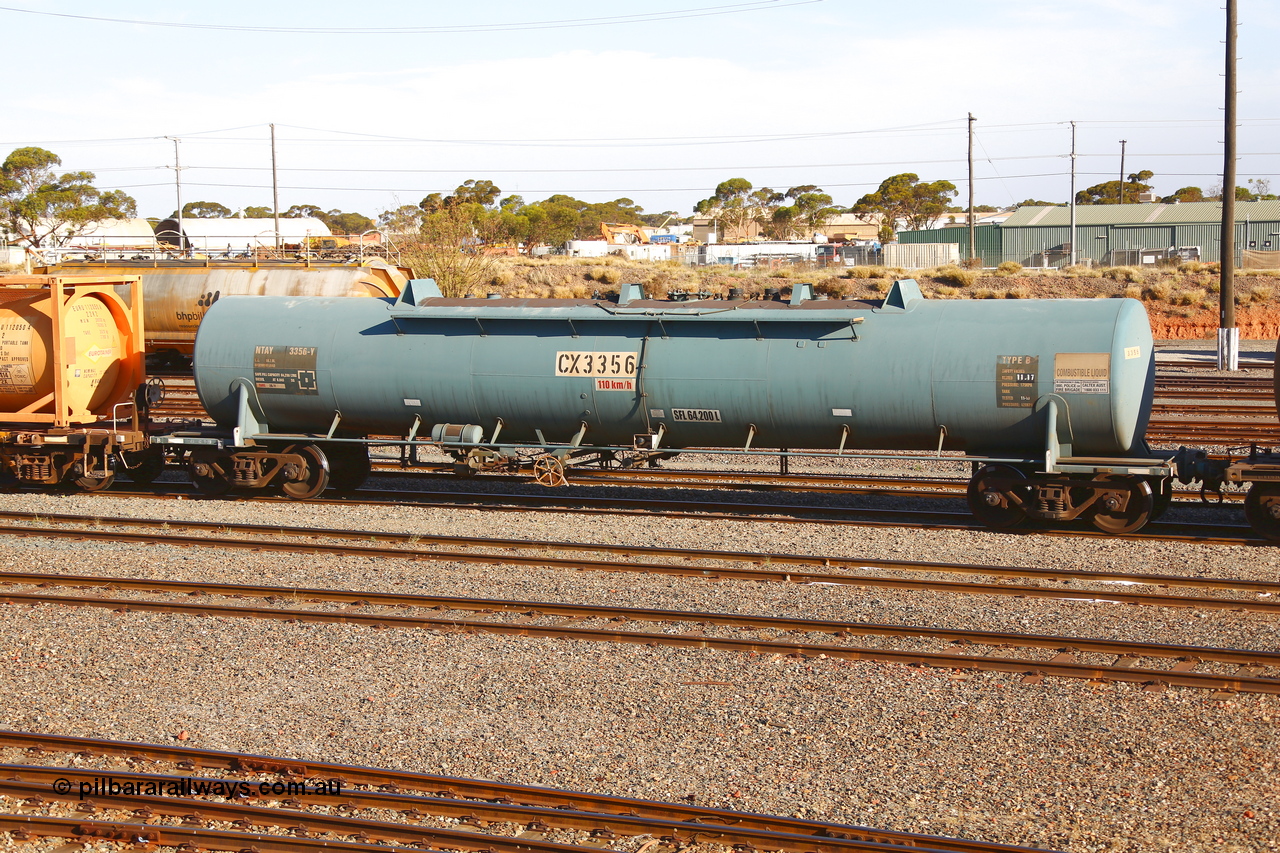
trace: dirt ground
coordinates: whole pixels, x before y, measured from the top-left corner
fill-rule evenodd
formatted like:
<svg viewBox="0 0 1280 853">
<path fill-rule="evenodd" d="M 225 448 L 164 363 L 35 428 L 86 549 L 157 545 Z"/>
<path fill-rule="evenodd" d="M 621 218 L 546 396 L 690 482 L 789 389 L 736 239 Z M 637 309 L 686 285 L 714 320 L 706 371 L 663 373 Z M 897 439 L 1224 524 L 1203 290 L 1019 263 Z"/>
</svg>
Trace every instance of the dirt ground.
<svg viewBox="0 0 1280 853">
<path fill-rule="evenodd" d="M 1140 298 L 1146 305 L 1156 339 L 1214 339 L 1218 327 L 1219 275 L 1210 264 L 1207 268 L 1153 270 L 1130 267 L 1054 270 L 960 270 L 954 267 L 910 271 L 890 268 L 790 266 L 739 270 L 724 266 L 689 267 L 676 262 L 644 262 L 611 256 L 600 258 L 494 258 L 487 280 L 477 282 L 469 289 L 477 297 L 492 292 L 515 298 L 585 298 L 616 293 L 621 283 L 642 283 L 651 297 L 699 293 L 722 298 L 738 287 L 746 298 L 764 298 L 766 289 L 777 288 L 785 298 L 797 282 L 813 283 L 816 291 L 836 299 L 882 299 L 895 278 L 915 278 L 928 298 Z M 1280 271 L 1238 271 L 1234 282 L 1238 324 L 1243 339 L 1273 340 L 1280 336 Z"/>
</svg>

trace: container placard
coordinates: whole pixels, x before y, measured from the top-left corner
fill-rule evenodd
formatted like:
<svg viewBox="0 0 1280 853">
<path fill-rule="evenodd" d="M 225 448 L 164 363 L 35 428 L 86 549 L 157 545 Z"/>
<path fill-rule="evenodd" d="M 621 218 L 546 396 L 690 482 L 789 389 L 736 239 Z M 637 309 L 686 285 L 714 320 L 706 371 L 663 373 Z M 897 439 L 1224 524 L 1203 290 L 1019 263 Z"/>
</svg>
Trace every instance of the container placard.
<svg viewBox="0 0 1280 853">
<path fill-rule="evenodd" d="M 1055 355 L 1054 370 L 1054 392 L 1061 394 L 1110 394 L 1110 353 L 1059 353 Z"/>
<path fill-rule="evenodd" d="M 1032 408 L 1037 395 L 1038 369 L 1039 356 L 1023 355 L 1002 355 L 997 357 L 996 385 L 997 395 L 997 408 Z"/>
<path fill-rule="evenodd" d="M 721 414 L 719 410 L 703 409 L 674 408 L 671 410 L 673 420 L 680 422 L 715 423 L 721 423 Z"/>
<path fill-rule="evenodd" d="M 255 387 L 260 394 L 272 394 L 318 396 L 317 367 L 318 347 L 266 346 L 256 346 L 254 350 L 254 377 Z"/>
<path fill-rule="evenodd" d="M 555 377 L 619 377 L 636 375 L 639 361 L 637 352 L 582 352 L 562 351 L 556 353 L 555 368 Z"/>
</svg>

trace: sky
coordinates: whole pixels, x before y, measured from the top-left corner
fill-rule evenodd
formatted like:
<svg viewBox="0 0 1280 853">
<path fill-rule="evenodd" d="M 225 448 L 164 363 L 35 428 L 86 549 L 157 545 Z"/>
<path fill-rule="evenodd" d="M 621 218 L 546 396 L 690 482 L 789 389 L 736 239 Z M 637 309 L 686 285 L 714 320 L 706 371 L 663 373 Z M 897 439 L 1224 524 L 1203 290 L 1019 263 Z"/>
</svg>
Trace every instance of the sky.
<svg viewBox="0 0 1280 853">
<path fill-rule="evenodd" d="M 736 176 L 777 190 L 816 183 L 846 207 L 891 175 L 912 171 L 925 181 L 950 180 L 967 203 L 967 114 L 975 115 L 975 203 L 1003 207 L 1030 198 L 1064 203 L 1070 195 L 1070 122 L 1077 122 L 1077 189 L 1119 177 L 1122 138 L 1126 173 L 1151 170 L 1156 192 L 1221 184 L 1225 14 L 1220 3 L 1201 0 L 949 0 L 654 0 L 633 4 L 578 0 L 443 2 L 435 0 L 152 2 L 148 0 L 0 0 L 8 73 L 0 153 L 35 145 L 60 155 L 64 169 L 94 171 L 97 186 L 132 194 L 142 216 L 167 216 L 176 208 L 175 145 L 181 158 L 184 201 L 217 201 L 232 209 L 272 204 L 270 124 L 275 124 L 280 208 L 304 203 L 372 216 L 482 178 L 531 202 L 560 192 L 592 202 L 628 197 L 648 211 L 687 214 L 722 181 Z M 1239 182 L 1260 177 L 1280 185 L 1280 3 L 1239 0 Z"/>
</svg>

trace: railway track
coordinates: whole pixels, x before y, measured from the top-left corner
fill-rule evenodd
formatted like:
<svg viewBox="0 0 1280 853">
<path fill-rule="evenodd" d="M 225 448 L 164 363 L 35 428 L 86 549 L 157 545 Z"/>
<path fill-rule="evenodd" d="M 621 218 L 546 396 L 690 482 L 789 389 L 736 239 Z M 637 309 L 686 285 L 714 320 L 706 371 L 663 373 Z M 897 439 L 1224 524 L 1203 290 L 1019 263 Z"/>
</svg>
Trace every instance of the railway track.
<svg viewBox="0 0 1280 853">
<path fill-rule="evenodd" d="M 496 512 L 569 512 L 586 515 L 680 518 L 802 524 L 844 525 L 856 527 L 948 529 L 1012 535 L 1044 535 L 1229 545 L 1266 546 L 1273 544 L 1257 536 L 1246 525 L 1199 522 L 1153 522 L 1133 534 L 1105 534 L 1082 522 L 1076 527 L 1043 527 L 1027 526 L 996 531 L 979 524 L 970 513 L 962 511 L 934 511 L 765 503 L 586 496 L 565 490 L 540 490 L 539 494 L 526 494 L 459 491 L 383 490 L 361 489 L 342 497 L 320 497 L 301 502 L 264 493 L 212 498 L 205 497 L 184 484 L 164 484 L 143 489 L 126 489 L 123 483 L 93 495 L 108 498 L 137 498 L 167 500 L 246 500 L 336 506 L 464 508 Z"/>
<path fill-rule="evenodd" d="M 1280 612 L 1280 582 L 1140 573 L 876 559 L 855 557 L 504 539 L 207 522 L 5 512 L 0 518 L 28 523 L 0 526 L 0 533 L 23 536 L 314 554 L 531 566 L 576 571 L 628 572 L 674 576 L 811 584 L 827 584 L 1071 600 L 1087 593 L 1124 603 Z M 62 585 L 99 585 L 95 577 L 9 571 L 0 573 L 0 583 Z M 1279 599 L 1203 597 L 1115 589 L 1115 585 L 1226 591 Z M 937 578 L 865 575 L 868 569 L 910 574 L 982 576 L 1005 581 L 1012 579 L 1051 585 L 944 581 Z M 154 582 L 114 579 L 122 588 L 153 589 Z M 281 594 L 276 587 L 260 587 L 263 598 Z M 215 532 L 216 537 L 178 533 L 182 530 Z"/>
<path fill-rule="evenodd" d="M 761 655 L 819 657 L 1022 674 L 1024 683 L 1037 683 L 1047 676 L 1142 684 L 1155 691 L 1170 686 L 1280 695 L 1280 652 L 926 627 L 735 614 L 369 592 L 85 576 L 2 573 L 5 582 L 47 587 L 89 586 L 112 595 L 65 595 L 48 591 L 4 593 L 0 598 L 6 605 L 29 604 L 106 608 L 122 613 L 143 612 L 421 629 L 438 631 L 710 649 Z M 835 638 L 870 637 L 895 643 L 890 647 L 777 639 L 784 634 L 822 635 Z M 263 598 L 270 605 L 212 604 L 205 599 L 214 595 L 227 598 Z M 996 648 L 1054 652 L 1051 658 L 995 656 Z M 119 594 L 140 589 L 184 597 L 180 600 L 136 599 Z M 469 615 L 404 615 L 407 608 L 453 611 Z M 655 630 L 626 630 L 609 624 L 618 622 L 657 625 Z M 956 652 L 908 648 L 915 640 L 934 649 L 953 646 L 971 651 Z M 344 608 L 325 611 L 309 606 L 319 603 L 346 604 Z M 1234 668 L 1234 672 L 1195 670 L 1203 665 Z M 667 625 L 686 628 L 682 633 L 666 633 Z M 1234 600 L 1228 606 L 1253 609 Z M 765 637 L 743 637 L 746 630 Z"/>
<path fill-rule="evenodd" d="M 957 853 L 1016 853 L 1028 849 L 1007 845 L 701 807 L 469 779 L 238 753 L 31 733 L 0 731 L 0 748 L 26 750 L 26 757 L 40 759 L 58 752 L 81 761 L 111 755 L 132 769 L 121 771 L 24 764 L 0 766 L 4 776 L 19 776 L 18 784 L 52 786 L 61 778 L 75 785 L 108 775 L 117 780 L 180 782 L 193 777 L 134 770 L 141 765 L 166 765 L 186 771 L 221 771 L 208 781 L 249 782 L 253 792 L 263 778 L 289 783 L 310 782 L 311 792 L 292 793 L 268 814 L 218 814 L 219 819 L 272 821 L 271 826 L 317 828 L 307 807 L 327 808 L 331 814 L 366 810 L 403 815 L 402 831 L 431 832 L 425 821 L 442 818 L 457 820 L 469 829 L 455 848 L 449 831 L 436 835 L 431 845 L 464 850 L 484 850 L 486 842 L 496 837 L 504 844 L 539 844 L 554 830 L 573 832 L 590 840 L 590 846 L 558 845 L 597 851 L 612 838 L 648 836 L 667 850 L 693 844 L 802 853 L 852 853 L 885 849 L 883 844 Z M 206 801 L 166 797 L 159 813 L 151 803 L 133 807 L 180 818 L 198 813 L 203 821 Z M 187 841 L 197 840 L 203 848 L 245 850 L 249 846 L 216 848 L 211 841 L 246 839 L 240 832 L 231 839 L 207 838 L 191 827 L 180 827 Z M 287 845 L 300 837 L 292 837 L 268 836 L 278 847 L 255 846 L 262 850 L 314 849 Z M 132 806 L 109 797 L 93 797 L 95 807 Z M 342 782 L 340 794 L 315 792 L 336 780 Z M 27 796 L 52 801 L 42 787 Z M 355 827 L 338 825 L 331 832 L 339 835 Z M 390 850 L 361 843 L 356 849 Z"/>
</svg>

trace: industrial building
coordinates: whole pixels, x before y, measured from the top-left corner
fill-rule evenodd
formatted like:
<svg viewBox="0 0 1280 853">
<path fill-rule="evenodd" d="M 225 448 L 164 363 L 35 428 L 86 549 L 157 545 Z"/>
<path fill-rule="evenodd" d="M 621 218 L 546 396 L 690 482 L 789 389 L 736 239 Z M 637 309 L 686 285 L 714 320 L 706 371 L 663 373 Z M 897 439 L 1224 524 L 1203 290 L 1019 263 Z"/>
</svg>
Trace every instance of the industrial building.
<svg viewBox="0 0 1280 853">
<path fill-rule="evenodd" d="M 1222 208 L 1220 202 L 1195 202 L 1076 206 L 1076 255 L 1078 262 L 1109 266 L 1128 265 L 1153 265 L 1167 260 L 1190 259 L 1218 262 Z M 1013 260 L 1027 267 L 1060 267 L 1071 263 L 1070 207 L 1028 206 L 1020 208 L 1001 224 L 985 224 L 974 226 L 977 253 L 987 268 Z M 1236 264 L 1259 267 L 1280 267 L 1280 201 L 1236 202 Z M 900 232 L 898 238 L 901 243 L 958 243 L 961 258 L 970 256 L 968 227 Z"/>
</svg>

